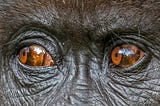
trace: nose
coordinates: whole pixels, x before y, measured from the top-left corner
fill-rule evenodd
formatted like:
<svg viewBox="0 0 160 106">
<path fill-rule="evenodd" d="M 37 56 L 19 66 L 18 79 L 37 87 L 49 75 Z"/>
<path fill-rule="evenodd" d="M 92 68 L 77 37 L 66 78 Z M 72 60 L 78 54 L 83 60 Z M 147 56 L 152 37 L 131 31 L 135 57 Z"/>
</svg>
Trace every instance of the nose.
<svg viewBox="0 0 160 106">
<path fill-rule="evenodd" d="M 91 82 L 90 67 L 90 60 L 88 54 L 84 52 L 79 52 L 81 53 L 78 53 L 76 64 L 77 65 L 76 68 L 74 80 L 75 85 L 75 89 L 78 89 L 85 90 L 92 87 L 90 86 L 92 85 Z"/>
<path fill-rule="evenodd" d="M 72 82 L 72 88 L 69 90 L 71 90 L 71 94 L 69 96 L 71 103 L 76 104 L 74 103 L 78 104 L 87 103 L 92 98 L 93 94 L 95 88 L 93 88 L 93 84 L 91 83 L 93 83 L 91 79 L 91 74 L 90 70 L 91 72 L 90 63 L 90 57 L 88 53 L 85 52 L 87 51 L 82 51 L 78 53 L 76 53 L 75 64 L 75 68 L 72 68 L 74 72 L 74 76 L 71 82 Z"/>
</svg>

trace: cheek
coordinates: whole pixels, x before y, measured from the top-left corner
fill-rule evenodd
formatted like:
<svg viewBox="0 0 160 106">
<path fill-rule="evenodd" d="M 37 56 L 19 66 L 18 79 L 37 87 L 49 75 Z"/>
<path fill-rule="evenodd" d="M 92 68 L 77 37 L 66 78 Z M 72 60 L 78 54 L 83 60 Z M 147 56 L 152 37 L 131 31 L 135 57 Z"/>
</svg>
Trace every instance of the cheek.
<svg viewBox="0 0 160 106">
<path fill-rule="evenodd" d="M 119 74 L 117 73 L 111 73 L 109 69 L 108 70 L 105 74 L 103 74 L 101 79 L 101 83 L 105 92 L 104 91 L 104 95 L 109 95 L 110 100 L 112 98 L 116 98 L 116 103 L 123 103 L 125 104 L 126 102 L 122 100 L 127 100 L 130 105 L 149 105 L 153 106 L 155 105 L 159 105 L 159 97 L 160 85 L 159 81 L 160 75 L 159 68 L 160 70 L 160 63 L 158 59 L 154 58 L 152 58 L 150 62 L 146 68 L 141 70 L 140 71 L 139 73 L 128 76 Z"/>
</svg>

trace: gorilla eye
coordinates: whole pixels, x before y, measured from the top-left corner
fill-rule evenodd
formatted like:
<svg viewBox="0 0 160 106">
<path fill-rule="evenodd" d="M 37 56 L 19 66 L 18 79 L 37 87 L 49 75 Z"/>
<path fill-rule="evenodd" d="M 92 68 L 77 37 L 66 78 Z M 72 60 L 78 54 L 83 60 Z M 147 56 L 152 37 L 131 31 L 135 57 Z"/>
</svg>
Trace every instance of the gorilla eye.
<svg viewBox="0 0 160 106">
<path fill-rule="evenodd" d="M 134 45 L 122 44 L 124 45 L 117 46 L 114 48 L 113 49 L 111 53 L 111 58 L 112 62 L 115 66 L 119 66 L 123 68 L 126 68 L 131 66 L 137 62 L 138 60 L 142 59 L 142 58 L 144 55 L 144 51 L 143 51 L 136 46 Z"/>
<path fill-rule="evenodd" d="M 19 52 L 19 58 L 20 62 L 26 65 L 33 66 L 51 66 L 55 64 L 48 52 L 42 47 L 38 45 L 30 45 L 32 46 L 22 48 Z"/>
</svg>

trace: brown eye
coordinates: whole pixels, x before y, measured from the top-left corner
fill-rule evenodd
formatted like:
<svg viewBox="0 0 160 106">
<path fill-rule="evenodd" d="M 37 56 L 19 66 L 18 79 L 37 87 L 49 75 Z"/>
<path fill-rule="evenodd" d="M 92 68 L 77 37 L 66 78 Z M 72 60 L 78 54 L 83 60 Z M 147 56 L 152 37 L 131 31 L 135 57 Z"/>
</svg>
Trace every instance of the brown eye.
<svg viewBox="0 0 160 106">
<path fill-rule="evenodd" d="M 114 65 L 119 66 L 123 68 L 129 67 L 136 63 L 136 62 L 144 56 L 144 52 L 140 49 L 134 45 L 133 45 L 123 44 L 125 45 L 121 45 L 114 48 L 111 53 L 111 59 Z"/>
<path fill-rule="evenodd" d="M 51 66 L 55 64 L 51 57 L 46 50 L 42 47 L 38 45 L 30 45 L 32 46 L 22 48 L 19 53 L 19 59 L 21 63 L 32 66 Z"/>
</svg>

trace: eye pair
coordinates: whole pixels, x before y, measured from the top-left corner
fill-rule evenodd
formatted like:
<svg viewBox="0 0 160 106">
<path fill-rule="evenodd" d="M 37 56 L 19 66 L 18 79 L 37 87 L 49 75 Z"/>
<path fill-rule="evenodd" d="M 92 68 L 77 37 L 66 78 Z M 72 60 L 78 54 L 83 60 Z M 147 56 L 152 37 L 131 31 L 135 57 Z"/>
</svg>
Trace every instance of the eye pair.
<svg viewBox="0 0 160 106">
<path fill-rule="evenodd" d="M 131 66 L 141 59 L 144 55 L 144 51 L 143 51 L 136 46 L 135 45 L 123 44 L 124 45 L 120 45 L 113 48 L 110 54 L 110 58 L 113 65 L 118 66 L 124 68 L 130 67 Z M 54 66 L 55 64 L 54 60 L 52 58 L 48 52 L 41 46 L 37 45 L 30 45 L 29 47 L 25 47 L 20 50 L 18 55 L 20 62 L 26 65 L 33 66 Z"/>
</svg>

